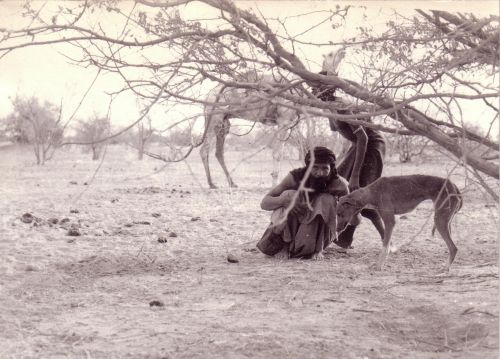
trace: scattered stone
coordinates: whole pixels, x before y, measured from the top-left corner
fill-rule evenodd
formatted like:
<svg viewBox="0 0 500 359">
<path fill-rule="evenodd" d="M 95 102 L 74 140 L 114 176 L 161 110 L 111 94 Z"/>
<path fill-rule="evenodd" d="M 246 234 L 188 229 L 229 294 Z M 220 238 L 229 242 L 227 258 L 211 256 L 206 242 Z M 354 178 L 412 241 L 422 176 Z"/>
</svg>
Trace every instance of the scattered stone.
<svg viewBox="0 0 500 359">
<path fill-rule="evenodd" d="M 147 221 L 143 220 L 145 221 L 133 221 L 134 224 L 151 225 L 151 222 Z"/>
<path fill-rule="evenodd" d="M 119 199 L 117 198 L 113 198 L 109 201 L 111 201 L 111 203 L 115 203 L 119 201 Z"/>
<path fill-rule="evenodd" d="M 133 234 L 130 230 L 118 228 L 119 229 L 115 229 L 112 233 L 112 235 L 122 235 L 129 236 Z"/>
<path fill-rule="evenodd" d="M 58 223 L 59 222 L 58 218 L 50 218 L 46 221 L 50 224 L 54 224 L 54 225 Z"/>
<path fill-rule="evenodd" d="M 156 218 L 160 217 L 162 215 L 159 213 L 152 213 L 151 215 Z"/>
<path fill-rule="evenodd" d="M 63 219 L 62 218 L 60 222 L 58 223 L 63 224 L 70 222 L 70 219 L 68 218 L 64 218 Z"/>
<path fill-rule="evenodd" d="M 218 220 L 216 219 L 211 218 L 210 220 L 209 218 L 209 222 L 218 222 Z"/>
<path fill-rule="evenodd" d="M 497 206 L 498 205 L 494 204 L 488 203 L 490 204 L 485 204 L 485 207 L 488 208 L 493 208 Z"/>
<path fill-rule="evenodd" d="M 236 257 L 236 256 L 232 254 L 228 254 L 227 259 L 228 262 L 231 263 L 238 263 L 239 261 Z"/>
<path fill-rule="evenodd" d="M 38 268 L 34 266 L 29 264 L 29 266 L 28 264 L 25 268 L 26 271 L 38 271 Z"/>
<path fill-rule="evenodd" d="M 170 232 L 169 235 L 169 237 L 178 237 L 177 233 L 173 232 Z"/>
<path fill-rule="evenodd" d="M 70 227 L 67 233 L 68 236 L 81 236 L 81 234 L 79 228 L 75 226 L 71 226 L 73 227 Z"/>
<path fill-rule="evenodd" d="M 79 210 L 75 209 L 71 209 L 70 212 L 71 213 L 75 214 L 79 213 Z"/>
<path fill-rule="evenodd" d="M 409 218 L 405 215 L 401 215 L 400 218 L 400 219 L 404 219 L 402 220 L 407 219 Z"/>
<path fill-rule="evenodd" d="M 73 243 L 77 240 L 74 238 L 70 238 L 72 239 L 69 239 L 65 242 L 69 243 Z"/>
<path fill-rule="evenodd" d="M 142 190 L 142 193 L 159 193 L 161 192 L 161 188 L 159 187 L 151 186 L 153 187 L 147 187 Z"/>
<path fill-rule="evenodd" d="M 69 183 L 73 185 L 77 185 L 79 183 L 76 181 L 70 181 Z"/>
<path fill-rule="evenodd" d="M 243 250 L 246 252 L 257 252 L 257 248 L 244 248 Z"/>
<path fill-rule="evenodd" d="M 128 223 L 124 224 L 124 227 L 129 227 L 129 228 L 133 226 L 133 224 L 131 223 Z"/>
<path fill-rule="evenodd" d="M 191 221 L 195 222 L 193 221 L 199 221 L 201 218 L 198 216 L 194 217 L 193 218 L 192 216 Z"/>
<path fill-rule="evenodd" d="M 150 301 L 149 304 L 150 307 L 164 307 L 164 303 L 162 301 L 156 300 L 152 300 L 154 301 Z"/>
<path fill-rule="evenodd" d="M 88 182 L 84 182 L 83 185 L 87 186 L 88 184 Z"/>
<path fill-rule="evenodd" d="M 166 243 L 168 242 L 166 237 L 162 236 L 159 236 L 157 240 L 159 243 Z"/>
<path fill-rule="evenodd" d="M 21 217 L 21 221 L 28 224 L 33 222 L 35 218 L 34 217 L 31 213 L 24 213 Z"/>
</svg>

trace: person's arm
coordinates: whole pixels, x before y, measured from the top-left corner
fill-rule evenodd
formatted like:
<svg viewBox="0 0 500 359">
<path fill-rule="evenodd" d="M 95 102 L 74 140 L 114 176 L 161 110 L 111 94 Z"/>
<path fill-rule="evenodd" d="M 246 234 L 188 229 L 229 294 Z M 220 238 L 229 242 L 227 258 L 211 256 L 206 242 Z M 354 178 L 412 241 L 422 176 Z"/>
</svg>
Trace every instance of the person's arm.
<svg viewBox="0 0 500 359">
<path fill-rule="evenodd" d="M 360 178 L 361 169 L 363 164 L 366 152 L 368 140 L 368 137 L 363 127 L 359 126 L 352 131 L 356 137 L 356 153 L 352 171 L 349 181 L 349 187 L 351 191 L 358 189 L 360 186 L 359 182 Z"/>
<path fill-rule="evenodd" d="M 295 181 L 292 175 L 289 173 L 278 185 L 273 188 L 265 195 L 260 204 L 262 209 L 271 211 L 277 209 L 281 207 L 285 207 L 289 205 L 291 200 L 291 196 L 285 195 L 281 196 L 284 191 L 292 189 L 297 189 Z"/>
</svg>

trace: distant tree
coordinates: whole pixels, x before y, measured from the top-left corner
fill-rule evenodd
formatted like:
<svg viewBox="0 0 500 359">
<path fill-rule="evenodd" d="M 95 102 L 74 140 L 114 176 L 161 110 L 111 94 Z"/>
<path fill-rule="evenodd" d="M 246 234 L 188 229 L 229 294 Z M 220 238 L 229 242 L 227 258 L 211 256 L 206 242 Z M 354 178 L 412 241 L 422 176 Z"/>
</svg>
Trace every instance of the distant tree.
<svg viewBox="0 0 500 359">
<path fill-rule="evenodd" d="M 42 104 L 36 97 L 26 97 L 17 96 L 12 100 L 13 108 L 13 112 L 5 118 L 5 123 L 4 132 L 7 138 L 16 143 L 30 144 L 33 148 L 37 163 L 37 165 L 43 165 L 46 161 L 51 159 L 56 149 L 61 145 L 64 132 L 64 127 L 61 121 L 62 106 L 57 106 L 47 101 Z"/>
<path fill-rule="evenodd" d="M 21 121 L 19 121 L 17 117 L 14 113 L 11 113 L 5 117 L 2 121 L 2 130 L 1 130 L 3 137 L 12 142 L 18 144 L 29 144 L 30 142 L 28 135 L 27 126 L 23 126 Z"/>
<path fill-rule="evenodd" d="M 138 122 L 134 129 L 130 133 L 126 143 L 137 149 L 138 153 L 138 159 L 142 160 L 148 144 L 150 143 L 153 137 L 154 132 L 155 132 L 152 126 L 151 118 L 147 117 L 145 120 Z"/>
<path fill-rule="evenodd" d="M 177 127 L 179 128 L 174 128 L 170 130 L 168 134 L 164 138 L 164 143 L 175 146 L 182 146 L 186 147 L 191 145 L 193 141 L 193 136 L 191 127 Z"/>
<path fill-rule="evenodd" d="M 397 148 L 399 156 L 399 162 L 404 163 L 411 162 L 414 157 L 417 157 L 422 154 L 424 150 L 429 143 L 429 140 L 421 136 L 408 136 L 402 135 L 397 137 Z"/>
<path fill-rule="evenodd" d="M 393 133 L 391 134 L 386 134 L 385 137 L 389 144 L 389 149 L 392 154 L 397 154 L 399 158 L 399 163 L 404 163 L 411 162 L 414 158 L 422 155 L 430 143 L 429 139 L 425 137 L 416 135 L 403 135 L 399 133 Z M 400 125 L 395 126 L 403 132 L 404 127 Z"/>
<path fill-rule="evenodd" d="M 0 141 L 9 141 L 10 139 L 7 133 L 7 118 L 3 118 L 1 119 L 0 120 Z"/>
<path fill-rule="evenodd" d="M 102 140 L 106 139 L 109 135 L 110 129 L 110 120 L 106 117 L 100 117 L 94 114 L 94 117 L 87 121 L 80 121 L 77 129 L 76 130 L 76 138 L 80 141 L 85 143 L 92 152 L 92 160 L 99 160 L 101 152 L 106 142 Z"/>
</svg>

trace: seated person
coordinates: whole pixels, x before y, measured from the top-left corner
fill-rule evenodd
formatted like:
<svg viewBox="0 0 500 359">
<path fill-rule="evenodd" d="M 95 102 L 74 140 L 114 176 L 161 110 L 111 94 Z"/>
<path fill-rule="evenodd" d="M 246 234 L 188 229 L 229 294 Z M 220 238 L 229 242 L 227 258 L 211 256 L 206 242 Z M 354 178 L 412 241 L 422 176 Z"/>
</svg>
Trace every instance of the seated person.
<svg viewBox="0 0 500 359">
<path fill-rule="evenodd" d="M 261 209 L 273 211 L 271 222 L 257 246 L 263 253 L 280 258 L 321 258 L 323 249 L 329 245 L 336 235 L 336 208 L 337 198 L 348 193 L 348 184 L 346 180 L 338 175 L 335 164 L 336 158 L 332 151 L 324 147 L 315 147 L 312 156 L 310 150 L 305 157 L 305 167 L 292 170 L 280 183 L 266 194 L 261 203 Z M 298 191 L 300 184 L 305 179 L 305 190 Z M 308 178 L 305 178 L 309 165 L 313 161 Z"/>
</svg>

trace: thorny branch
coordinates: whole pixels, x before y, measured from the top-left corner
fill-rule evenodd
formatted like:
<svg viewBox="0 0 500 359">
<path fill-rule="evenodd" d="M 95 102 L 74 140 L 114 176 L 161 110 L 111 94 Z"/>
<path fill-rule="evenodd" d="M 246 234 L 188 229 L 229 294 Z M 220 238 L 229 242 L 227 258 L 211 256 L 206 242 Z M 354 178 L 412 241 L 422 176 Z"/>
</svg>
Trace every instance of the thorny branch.
<svg viewBox="0 0 500 359">
<path fill-rule="evenodd" d="M 351 8 L 339 8 L 291 37 L 284 20 L 265 16 L 261 13 L 241 8 L 229 0 L 204 0 L 200 1 L 212 15 L 193 19 L 182 12 L 193 3 L 189 0 L 155 2 L 139 0 L 127 12 L 112 1 L 101 1 L 77 2 L 60 10 L 59 14 L 48 16 L 43 7 L 36 9 L 27 4 L 26 15 L 30 20 L 27 26 L 16 29 L 0 29 L 0 57 L 22 47 L 69 43 L 82 50 L 81 66 L 90 66 L 119 75 L 125 84 L 123 91 L 151 101 L 150 107 L 166 101 L 178 101 L 217 108 L 237 104 L 208 102 L 200 93 L 211 83 L 255 91 L 257 99 L 271 101 L 299 112 L 305 108 L 311 115 L 331 118 L 371 127 L 388 132 L 423 136 L 436 143 L 476 172 L 499 179 L 499 163 L 483 158 L 481 154 L 464 149 L 462 142 L 466 140 L 498 153 L 498 141 L 490 136 L 473 132 L 454 119 L 466 103 L 481 104 L 495 113 L 490 125 L 498 124 L 498 106 L 494 105 L 498 95 L 496 82 L 498 78 L 499 18 L 495 16 L 477 19 L 474 15 L 456 15 L 448 12 L 416 10 L 415 16 L 408 18 L 395 14 L 381 33 L 360 25 L 355 37 L 336 43 L 349 49 L 352 55 L 349 61 L 354 78 L 336 75 L 324 76 L 309 68 L 309 58 L 299 58 L 297 45 L 325 45 L 307 40 L 307 35 L 319 28 L 326 19 L 330 22 L 333 39 L 336 30 L 347 23 Z M 335 87 L 342 98 L 332 103 L 321 102 L 311 94 L 311 87 Z M 242 81 L 247 71 L 272 74 L 288 81 L 271 84 Z M 109 14 L 119 14 L 126 20 L 116 35 L 103 19 Z M 359 114 L 376 118 L 388 118 L 406 128 L 402 131 L 392 124 L 366 123 Z M 353 115 L 337 114 L 338 109 L 352 109 Z M 146 110 L 139 119 L 120 133 L 132 127 L 147 114 Z M 97 22 L 85 22 L 92 16 L 97 16 Z M 377 56 L 377 63 L 366 60 Z M 193 143 L 187 154 L 199 143 Z"/>
</svg>

